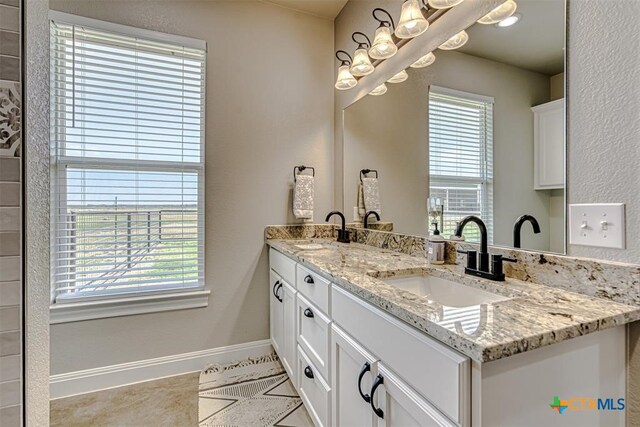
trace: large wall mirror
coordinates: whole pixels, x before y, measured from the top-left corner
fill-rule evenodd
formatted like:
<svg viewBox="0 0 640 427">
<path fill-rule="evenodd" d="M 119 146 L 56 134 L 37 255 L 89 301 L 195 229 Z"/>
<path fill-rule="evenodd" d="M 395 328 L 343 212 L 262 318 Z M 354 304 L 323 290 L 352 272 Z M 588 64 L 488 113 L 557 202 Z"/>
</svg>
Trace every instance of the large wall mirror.
<svg viewBox="0 0 640 427">
<path fill-rule="evenodd" d="M 424 68 L 407 68 L 408 78 L 402 83 L 386 83 L 387 91 L 381 95 L 367 95 L 344 110 L 344 207 L 349 214 L 358 204 L 361 170 L 377 170 L 381 219 L 393 223 L 395 232 L 418 235 L 428 235 L 436 222 L 442 236 L 449 238 L 459 220 L 468 215 L 477 215 L 488 225 L 490 245 L 514 247 L 513 227 L 517 219 L 528 214 L 536 219 L 541 232 L 535 233 L 530 223 L 523 224 L 520 247 L 524 249 L 561 253 L 565 253 L 565 0 L 518 0 L 517 22 L 509 26 L 475 24 L 467 30 L 469 41 L 457 50 L 434 50 L 435 61 Z M 479 236 L 464 232 L 468 242 Z M 375 177 L 375 172 L 364 176 Z"/>
</svg>

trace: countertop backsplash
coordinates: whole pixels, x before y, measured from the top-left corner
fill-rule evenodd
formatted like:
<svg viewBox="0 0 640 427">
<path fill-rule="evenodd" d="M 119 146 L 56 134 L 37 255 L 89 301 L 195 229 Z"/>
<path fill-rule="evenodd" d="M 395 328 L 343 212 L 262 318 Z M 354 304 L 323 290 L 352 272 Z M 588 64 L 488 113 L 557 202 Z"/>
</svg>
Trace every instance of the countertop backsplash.
<svg viewBox="0 0 640 427">
<path fill-rule="evenodd" d="M 504 267 L 507 277 L 566 290 L 590 296 L 598 297 L 625 304 L 640 306 L 640 265 L 621 263 L 568 256 L 495 247 L 490 247 L 490 252 L 517 259 L 517 263 L 506 263 Z M 351 238 L 354 242 L 424 258 L 427 238 L 422 236 L 415 236 L 375 230 L 347 227 L 351 232 Z M 264 239 L 295 239 L 330 238 L 335 237 L 338 226 L 331 224 L 306 224 L 304 225 L 266 226 Z M 464 256 L 457 253 L 457 249 L 466 250 L 477 246 L 464 242 L 446 241 L 445 260 L 447 264 L 455 265 L 464 270 Z"/>
</svg>

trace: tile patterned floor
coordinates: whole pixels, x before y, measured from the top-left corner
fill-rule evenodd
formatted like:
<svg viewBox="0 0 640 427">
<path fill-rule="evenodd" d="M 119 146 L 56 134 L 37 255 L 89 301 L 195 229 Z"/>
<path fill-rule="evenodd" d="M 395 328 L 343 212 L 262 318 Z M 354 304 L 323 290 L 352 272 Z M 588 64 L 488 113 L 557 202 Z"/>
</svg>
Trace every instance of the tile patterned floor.
<svg viewBox="0 0 640 427">
<path fill-rule="evenodd" d="M 267 356 L 240 361 L 224 365 L 214 365 L 204 370 L 200 377 L 199 406 L 199 427 L 230 426 L 272 426 L 303 427 L 314 426 L 298 394 L 275 353 Z"/>
</svg>

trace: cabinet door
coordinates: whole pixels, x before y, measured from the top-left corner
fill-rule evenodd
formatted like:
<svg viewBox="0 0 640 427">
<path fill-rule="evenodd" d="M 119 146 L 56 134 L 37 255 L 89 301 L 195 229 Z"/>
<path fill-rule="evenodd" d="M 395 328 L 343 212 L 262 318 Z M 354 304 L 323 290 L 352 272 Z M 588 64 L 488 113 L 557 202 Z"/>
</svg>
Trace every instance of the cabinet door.
<svg viewBox="0 0 640 427">
<path fill-rule="evenodd" d="M 375 416 L 371 407 L 369 395 L 377 366 L 375 358 L 353 339 L 338 327 L 333 326 L 331 342 L 333 365 L 331 382 L 333 391 L 332 402 L 332 425 L 336 427 L 348 427 L 353 426 L 366 427 L 375 425 Z"/>
<path fill-rule="evenodd" d="M 412 426 L 429 427 L 441 426 L 452 427 L 457 425 L 446 417 L 396 375 L 381 363 L 378 363 L 378 373 L 375 379 L 371 393 L 376 404 L 377 427 L 388 427 L 397 426 L 408 427 Z"/>
<path fill-rule="evenodd" d="M 283 364 L 295 386 L 295 382 L 296 374 L 295 369 L 297 365 L 296 360 L 296 339 L 297 335 L 296 326 L 297 322 L 296 317 L 296 290 L 284 281 L 281 293 L 282 305 L 282 320 L 283 324 L 282 333 L 282 346 L 280 356 Z"/>
<path fill-rule="evenodd" d="M 535 189 L 558 189 L 564 187 L 565 174 L 564 123 L 564 100 L 560 99 L 533 108 L 534 114 L 534 181 Z"/>
<path fill-rule="evenodd" d="M 281 301 L 283 292 L 283 280 L 271 269 L 270 274 L 269 294 L 270 292 L 270 332 L 272 345 L 280 357 L 282 357 L 283 337 L 283 301 Z"/>
</svg>

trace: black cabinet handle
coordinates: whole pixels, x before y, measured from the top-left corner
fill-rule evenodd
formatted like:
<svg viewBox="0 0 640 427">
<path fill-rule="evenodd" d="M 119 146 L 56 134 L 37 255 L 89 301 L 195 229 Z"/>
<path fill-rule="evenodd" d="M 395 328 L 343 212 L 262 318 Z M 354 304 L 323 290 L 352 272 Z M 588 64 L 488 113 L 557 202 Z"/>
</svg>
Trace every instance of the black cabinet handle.
<svg viewBox="0 0 640 427">
<path fill-rule="evenodd" d="M 314 377 L 314 375 L 312 370 L 309 365 L 304 369 L 304 373 L 307 378 L 313 379 Z"/>
<path fill-rule="evenodd" d="M 314 282 L 314 278 L 313 280 L 312 276 L 308 275 L 306 277 L 305 275 L 304 282 L 305 282 L 309 284 L 313 284 Z"/>
<path fill-rule="evenodd" d="M 370 403 L 373 410 L 376 415 L 380 418 L 384 418 L 384 413 L 382 409 L 378 408 L 375 407 L 375 392 L 378 387 L 383 384 L 384 380 L 384 379 L 381 375 L 377 375 L 377 376 L 372 386 L 372 388 L 370 394 L 371 395 L 370 399 Z"/>
<path fill-rule="evenodd" d="M 279 300 L 279 296 L 277 294 L 277 288 L 279 287 L 280 283 L 280 282 L 278 279 L 274 284 L 273 289 L 272 287 L 272 292 L 275 297 Z"/>
<path fill-rule="evenodd" d="M 314 317 L 314 313 L 313 312 L 310 308 L 306 308 L 304 311 L 304 315 L 309 318 L 313 318 Z"/>
<path fill-rule="evenodd" d="M 371 371 L 371 365 L 367 361 L 363 366 L 360 372 L 358 379 L 358 390 L 362 398 L 365 402 L 370 403 L 371 399 L 369 395 L 362 392 L 361 386 L 361 382 L 363 378 L 366 373 Z"/>
</svg>

